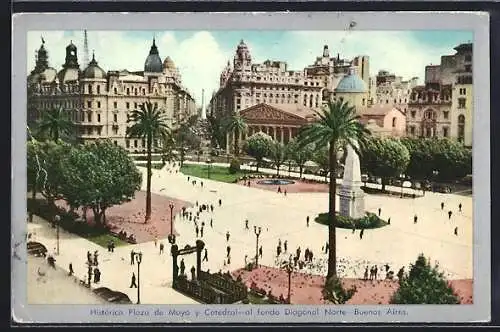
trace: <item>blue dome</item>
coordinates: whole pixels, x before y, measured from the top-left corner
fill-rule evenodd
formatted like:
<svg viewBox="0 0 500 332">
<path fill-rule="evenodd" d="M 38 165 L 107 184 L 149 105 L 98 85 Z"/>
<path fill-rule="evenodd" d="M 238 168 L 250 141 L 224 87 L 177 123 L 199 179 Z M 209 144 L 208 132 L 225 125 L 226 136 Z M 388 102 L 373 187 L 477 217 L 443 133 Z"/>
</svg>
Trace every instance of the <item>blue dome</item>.
<svg viewBox="0 0 500 332">
<path fill-rule="evenodd" d="M 157 48 L 155 44 L 155 40 L 153 38 L 153 44 L 150 50 L 150 52 L 147 58 L 146 59 L 144 67 L 144 72 L 153 73 L 161 73 L 163 69 L 163 65 Z"/>
<path fill-rule="evenodd" d="M 367 88 L 365 83 L 357 74 L 352 71 L 351 70 L 350 74 L 341 79 L 335 90 L 335 92 L 339 92 L 362 93 L 367 92 Z"/>
</svg>

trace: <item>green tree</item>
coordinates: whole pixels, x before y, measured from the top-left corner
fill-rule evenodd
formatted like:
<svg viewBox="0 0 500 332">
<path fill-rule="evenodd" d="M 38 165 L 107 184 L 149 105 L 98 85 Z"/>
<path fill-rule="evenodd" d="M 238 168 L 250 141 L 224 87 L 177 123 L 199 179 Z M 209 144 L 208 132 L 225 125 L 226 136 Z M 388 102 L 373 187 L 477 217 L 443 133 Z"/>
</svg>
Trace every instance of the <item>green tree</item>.
<svg viewBox="0 0 500 332">
<path fill-rule="evenodd" d="M 246 153 L 256 159 L 257 166 L 256 170 L 258 173 L 259 166 L 261 165 L 263 158 L 269 155 L 270 149 L 272 142 L 272 138 L 268 135 L 261 132 L 257 132 L 251 136 L 247 139 L 244 145 L 244 149 Z"/>
<path fill-rule="evenodd" d="M 91 208 L 93 212 L 96 225 L 106 225 L 106 210 L 115 205 L 131 200 L 135 195 L 136 191 L 140 190 L 142 179 L 142 175 L 124 148 L 114 145 L 109 139 L 89 144 L 83 145 L 72 148 L 66 159 L 62 163 L 62 172 L 61 176 L 64 180 L 62 187 L 62 191 L 66 200 L 70 206 L 78 207 Z"/>
<path fill-rule="evenodd" d="M 337 154 L 340 148 L 350 145 L 357 150 L 358 143 L 362 143 L 365 139 L 369 132 L 359 121 L 355 108 L 339 100 L 338 102 L 331 102 L 320 112 L 316 112 L 318 121 L 305 125 L 299 132 L 299 141 L 302 147 L 313 143 L 317 149 L 328 147 L 329 169 L 328 169 L 330 178 L 329 185 L 329 243 L 330 247 L 328 260 L 327 283 L 329 279 L 337 277 L 336 262 L 336 230 L 335 226 L 336 210 L 336 182 Z"/>
<path fill-rule="evenodd" d="M 54 108 L 48 111 L 44 112 L 41 119 L 37 125 L 38 132 L 42 137 L 47 136 L 56 142 L 60 139 L 67 139 L 73 136 L 75 127 L 68 114 L 62 107 L 57 107 L 59 108 Z"/>
<path fill-rule="evenodd" d="M 234 139 L 234 152 L 235 156 L 239 156 L 239 138 L 240 134 L 243 134 L 247 132 L 248 126 L 245 120 L 239 114 L 235 113 L 226 118 L 225 123 L 225 132 L 230 133 L 234 133 L 235 138 Z"/>
<path fill-rule="evenodd" d="M 472 151 L 459 142 L 448 138 L 443 138 L 441 139 L 435 139 L 433 143 L 434 147 L 434 158 L 435 168 L 438 172 L 438 177 L 440 180 L 449 181 L 460 179 L 472 173 Z"/>
<path fill-rule="evenodd" d="M 400 140 L 405 146 L 409 152 L 410 156 L 410 160 L 405 173 L 413 179 L 423 180 L 432 178 L 434 169 L 435 171 L 434 152 L 435 148 L 432 139 L 420 138 L 407 137 Z"/>
<path fill-rule="evenodd" d="M 294 161 L 299 168 L 300 176 L 301 178 L 302 176 L 305 163 L 313 158 L 314 146 L 313 144 L 309 144 L 305 146 L 300 146 L 296 139 L 290 141 L 287 146 L 288 150 L 288 155 L 290 159 Z"/>
<path fill-rule="evenodd" d="M 366 141 L 362 150 L 361 159 L 362 168 L 372 175 L 382 177 L 382 191 L 385 191 L 388 178 L 400 177 L 398 176 L 405 172 L 410 161 L 410 155 L 408 150 L 405 145 L 395 138 L 377 138 L 373 137 Z"/>
<path fill-rule="evenodd" d="M 225 146 L 226 134 L 226 130 L 224 124 L 223 118 L 219 116 L 215 115 L 207 115 L 208 127 L 212 146 L 216 146 L 223 147 Z"/>
<path fill-rule="evenodd" d="M 197 116 L 193 116 L 182 120 L 178 123 L 177 127 L 172 130 L 171 134 L 175 143 L 176 148 L 179 152 L 179 156 L 180 166 L 182 167 L 185 160 L 186 150 L 190 149 L 198 149 L 201 144 L 201 139 L 197 136 L 195 134 L 192 129 L 195 125 L 197 121 Z"/>
<path fill-rule="evenodd" d="M 313 152 L 312 157 L 312 161 L 314 161 L 320 167 L 324 174 L 325 180 L 326 182 L 328 179 L 329 169 L 330 165 L 329 148 L 327 147 L 321 147 Z"/>
<path fill-rule="evenodd" d="M 149 101 L 142 104 L 139 109 L 133 110 L 130 115 L 128 122 L 132 122 L 132 126 L 127 128 L 127 136 L 134 138 L 141 138 L 146 140 L 147 164 L 146 209 L 145 218 L 145 222 L 149 221 L 151 217 L 151 188 L 152 166 L 151 160 L 153 145 L 156 142 L 160 141 L 164 142 L 170 134 L 170 129 L 167 124 L 167 120 L 164 114 L 156 105 Z"/>
<path fill-rule="evenodd" d="M 287 148 L 283 143 L 276 141 L 272 141 L 270 147 L 269 156 L 270 158 L 273 162 L 276 168 L 277 172 L 276 174 L 279 175 L 280 167 L 284 164 L 287 159 Z"/>
<path fill-rule="evenodd" d="M 405 276 L 400 281 L 400 288 L 395 292 L 390 301 L 391 304 L 459 304 L 460 300 L 448 283 L 444 278 L 443 273 L 440 273 L 437 266 L 432 267 L 425 257 L 421 253 L 416 261 L 411 267 L 409 274 Z"/>
<path fill-rule="evenodd" d="M 70 145 L 59 140 L 59 142 L 50 141 L 40 142 L 32 139 L 27 145 L 27 175 L 28 185 L 32 192 L 39 192 L 45 197 L 52 208 L 55 208 L 55 201 L 64 198 L 61 187 L 65 184 L 63 178 L 60 176 L 63 170 L 62 162 L 66 157 L 71 149 Z"/>
</svg>

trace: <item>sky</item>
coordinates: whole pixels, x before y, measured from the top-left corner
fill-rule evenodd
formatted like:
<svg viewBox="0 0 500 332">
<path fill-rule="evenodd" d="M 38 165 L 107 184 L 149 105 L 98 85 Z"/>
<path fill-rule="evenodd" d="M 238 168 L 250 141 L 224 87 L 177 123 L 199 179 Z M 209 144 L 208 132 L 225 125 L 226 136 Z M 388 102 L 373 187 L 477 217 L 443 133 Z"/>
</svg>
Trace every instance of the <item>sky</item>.
<svg viewBox="0 0 500 332">
<path fill-rule="evenodd" d="M 88 46 L 91 60 L 93 50 L 97 62 L 105 71 L 126 69 L 130 71 L 142 71 L 154 37 L 163 62 L 166 56 L 170 56 L 180 71 L 183 83 L 196 99 L 197 103 L 201 105 L 202 88 L 205 90 L 205 105 L 209 100 L 211 95 L 218 87 L 220 74 L 228 60 L 232 61 L 237 46 L 242 38 L 249 47 L 253 62 L 259 63 L 268 59 L 286 61 L 290 70 L 300 70 L 313 63 L 317 56 L 321 56 L 324 45 L 328 45 L 331 57 L 339 53 L 341 58 L 351 59 L 358 55 L 366 55 L 370 57 L 370 74 L 375 75 L 380 70 L 387 70 L 406 79 L 416 76 L 423 82 L 425 65 L 439 64 L 441 55 L 455 54 L 453 48 L 461 43 L 473 41 L 473 31 L 441 30 L 401 31 L 274 31 L 253 30 L 249 31 L 177 31 L 88 31 Z M 49 65 L 59 70 L 64 62 L 66 46 L 72 41 L 77 47 L 79 63 L 83 64 L 84 31 L 29 31 L 27 40 L 28 44 L 27 70 L 31 71 L 35 65 L 35 53 L 41 44 L 41 36 L 45 41 L 45 46 L 49 53 Z"/>
</svg>

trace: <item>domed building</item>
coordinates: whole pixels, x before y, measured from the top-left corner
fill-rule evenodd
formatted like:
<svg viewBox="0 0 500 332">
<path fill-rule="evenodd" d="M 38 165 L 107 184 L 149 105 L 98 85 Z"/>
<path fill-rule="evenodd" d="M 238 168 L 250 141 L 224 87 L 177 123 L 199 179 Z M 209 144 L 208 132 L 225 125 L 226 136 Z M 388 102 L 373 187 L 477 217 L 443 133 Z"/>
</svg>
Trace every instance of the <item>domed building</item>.
<svg viewBox="0 0 500 332">
<path fill-rule="evenodd" d="M 337 86 L 334 90 L 333 99 L 334 101 L 341 100 L 348 103 L 353 106 L 358 110 L 362 107 L 367 106 L 368 96 L 368 88 L 366 84 L 357 74 L 355 68 L 350 68 L 349 74 L 342 78 L 339 82 Z"/>
<path fill-rule="evenodd" d="M 173 127 L 184 119 L 196 114 L 196 104 L 191 94 L 181 83 L 181 77 L 173 61 L 168 57 L 162 61 L 154 39 L 148 55 L 146 57 L 143 71 L 120 70 L 107 71 L 99 66 L 94 53 L 87 67 L 81 70 L 78 61 L 78 48 L 71 42 L 66 48 L 65 62 L 59 72 L 48 65 L 48 52 L 45 47 L 45 42 L 42 38 L 42 44 L 37 54 L 35 67 L 27 78 L 28 90 L 28 123 L 33 126 L 45 111 L 57 107 L 62 107 L 67 110 L 76 125 L 75 136 L 84 142 L 107 138 L 131 152 L 141 152 L 145 150 L 145 141 L 126 137 L 127 120 L 131 111 L 140 107 L 146 100 L 150 101 L 164 112 Z M 161 143 L 156 141 L 155 146 L 159 147 Z"/>
</svg>

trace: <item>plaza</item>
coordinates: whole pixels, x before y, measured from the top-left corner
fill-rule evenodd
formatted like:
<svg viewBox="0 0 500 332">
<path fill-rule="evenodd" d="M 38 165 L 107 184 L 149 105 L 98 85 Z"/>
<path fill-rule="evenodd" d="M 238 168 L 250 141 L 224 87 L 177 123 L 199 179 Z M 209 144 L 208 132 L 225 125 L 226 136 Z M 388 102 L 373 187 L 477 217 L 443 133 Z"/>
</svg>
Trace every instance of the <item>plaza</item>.
<svg viewBox="0 0 500 332">
<path fill-rule="evenodd" d="M 212 272 L 237 270 L 245 266 L 245 255 L 249 263 L 256 255 L 256 237 L 253 226 L 262 227 L 259 244 L 264 250 L 258 264 L 272 267 L 284 260 L 300 246 L 303 252 L 308 247 L 314 254 L 315 268 L 305 271 L 315 275 L 326 275 L 326 256 L 321 249 L 328 240 L 327 227 L 313 221 L 316 216 L 328 210 L 328 193 L 291 193 L 285 195 L 256 188 L 201 179 L 189 178 L 179 172 L 168 172 L 168 165 L 161 170 L 153 170 L 152 193 L 192 203 L 194 212 L 197 204 L 213 204 L 214 212 L 202 211 L 198 224 L 205 222 L 203 238 L 208 255 L 208 261 L 202 262 L 202 270 Z M 403 265 L 408 272 L 410 263 L 421 253 L 437 264 L 448 280 L 473 279 L 472 245 L 473 241 L 472 197 L 459 194 L 444 194 L 428 192 L 423 197 L 408 199 L 367 194 L 365 198 L 365 209 L 376 214 L 381 207 L 381 218 L 391 220 L 391 224 L 381 228 L 366 231 L 362 239 L 350 230 L 337 228 L 337 261 L 339 278 L 362 278 L 365 266 L 388 264 L 396 272 Z M 165 245 L 165 252 L 161 254 L 153 241 L 115 248 L 114 253 L 109 253 L 102 247 L 85 239 L 61 230 L 59 242 L 60 254 L 55 256 L 57 265 L 66 270 L 71 262 L 77 277 L 86 280 L 86 252 L 98 250 L 102 280 L 97 287 L 105 287 L 127 294 L 134 303 L 137 299 L 137 288 L 130 288 L 130 279 L 133 272 L 137 275 L 137 265 L 130 265 L 130 250 L 142 252 L 143 258 L 140 267 L 140 303 L 157 304 L 165 303 L 176 304 L 198 303 L 196 301 L 172 289 L 172 259 L 167 238 L 159 238 Z M 55 230 L 35 215 L 33 223 L 28 223 L 28 232 L 32 234 L 33 240 L 43 243 L 51 252 L 56 246 Z M 173 225 L 177 238 L 177 243 L 181 249 L 187 244 L 194 245 L 197 238 L 194 223 L 182 218 L 177 214 Z M 279 240 L 288 242 L 288 251 L 276 259 L 276 247 Z M 196 254 L 183 256 L 187 273 L 196 263 Z M 227 245 L 231 246 L 230 265 L 225 261 Z M 166 206 L 161 213 L 168 214 L 170 209 Z M 448 210 L 454 211 L 450 220 L 447 215 Z M 248 218 L 250 228 L 245 230 L 245 222 Z M 305 224 L 308 215 L 311 219 L 309 227 Z M 442 201 L 446 205 L 443 211 L 439 205 Z M 418 215 L 418 223 L 413 222 L 414 215 Z M 226 232 L 230 232 L 230 239 L 226 242 Z M 458 237 L 452 232 L 458 226 Z M 462 203 L 462 212 L 458 211 L 458 205 Z M 144 177 L 146 169 L 140 168 Z M 218 199 L 223 203 L 219 208 Z"/>
</svg>

